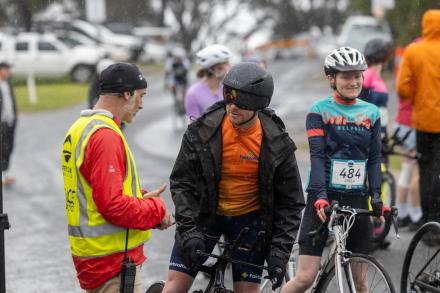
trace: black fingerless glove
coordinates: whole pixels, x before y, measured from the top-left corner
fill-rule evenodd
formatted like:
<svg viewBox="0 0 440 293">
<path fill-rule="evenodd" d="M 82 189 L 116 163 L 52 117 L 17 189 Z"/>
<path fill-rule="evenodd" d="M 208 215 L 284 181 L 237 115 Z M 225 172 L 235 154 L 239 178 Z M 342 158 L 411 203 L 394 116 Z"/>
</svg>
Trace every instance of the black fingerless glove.
<svg viewBox="0 0 440 293">
<path fill-rule="evenodd" d="M 272 282 L 272 290 L 274 290 L 279 287 L 280 287 L 284 278 L 286 266 L 283 260 L 280 258 L 276 256 L 271 256 L 267 259 L 268 269 L 268 273 L 269 277 Z"/>
<path fill-rule="evenodd" d="M 372 199 L 371 204 L 372 208 L 373 216 L 378 217 L 382 216 L 383 204 L 384 203 L 380 200 L 381 201 L 373 201 Z"/>
<path fill-rule="evenodd" d="M 204 253 L 206 249 L 204 240 L 198 237 L 192 237 L 185 241 L 183 245 L 183 252 L 182 250 L 183 255 L 182 255 L 185 266 L 189 269 L 193 271 L 197 270 L 197 269 L 200 264 L 201 257 L 197 254 L 197 250 L 203 251 Z"/>
</svg>

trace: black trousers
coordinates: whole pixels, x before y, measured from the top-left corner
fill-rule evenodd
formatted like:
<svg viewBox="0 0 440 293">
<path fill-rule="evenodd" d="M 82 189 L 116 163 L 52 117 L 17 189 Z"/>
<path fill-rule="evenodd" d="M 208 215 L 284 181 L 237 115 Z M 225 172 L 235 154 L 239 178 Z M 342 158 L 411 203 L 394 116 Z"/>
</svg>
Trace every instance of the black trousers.
<svg viewBox="0 0 440 293">
<path fill-rule="evenodd" d="M 421 202 L 424 220 L 427 221 L 440 221 L 440 133 L 430 133 L 417 131 L 417 150 L 419 154 L 418 165 L 419 163 L 420 179 L 419 184 L 420 188 Z"/>
<path fill-rule="evenodd" d="M 1 140 L 1 169 L 2 171 L 6 171 L 9 167 L 10 157 L 12 153 L 14 144 L 15 125 L 12 126 L 7 123 L 1 121 L 0 126 L 1 128 L 0 133 L 1 137 L 0 142 Z"/>
</svg>

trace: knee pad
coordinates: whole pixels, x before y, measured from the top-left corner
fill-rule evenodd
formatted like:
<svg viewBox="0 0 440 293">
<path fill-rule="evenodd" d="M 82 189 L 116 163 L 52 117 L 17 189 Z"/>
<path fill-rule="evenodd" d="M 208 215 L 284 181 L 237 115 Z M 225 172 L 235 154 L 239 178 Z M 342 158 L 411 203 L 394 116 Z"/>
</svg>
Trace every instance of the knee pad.
<svg viewBox="0 0 440 293">
<path fill-rule="evenodd" d="M 397 181 L 398 186 L 405 188 L 409 188 L 411 179 L 411 176 L 414 165 L 408 162 L 403 162 L 402 164 L 401 171 L 398 182 Z"/>
</svg>

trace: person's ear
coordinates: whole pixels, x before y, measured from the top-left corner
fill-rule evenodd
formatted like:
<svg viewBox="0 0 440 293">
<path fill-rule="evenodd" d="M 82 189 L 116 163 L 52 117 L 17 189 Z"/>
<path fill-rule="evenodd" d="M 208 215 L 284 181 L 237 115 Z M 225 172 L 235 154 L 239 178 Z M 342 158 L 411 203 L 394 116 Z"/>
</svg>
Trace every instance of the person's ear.
<svg viewBox="0 0 440 293">
<path fill-rule="evenodd" d="M 327 75 L 327 78 L 330 84 L 330 86 L 332 89 L 336 89 L 336 79 L 335 75 Z"/>
<path fill-rule="evenodd" d="M 123 95 L 124 99 L 128 101 L 129 99 L 130 101 L 131 94 L 130 96 L 130 92 L 127 91 L 123 93 Z"/>
</svg>

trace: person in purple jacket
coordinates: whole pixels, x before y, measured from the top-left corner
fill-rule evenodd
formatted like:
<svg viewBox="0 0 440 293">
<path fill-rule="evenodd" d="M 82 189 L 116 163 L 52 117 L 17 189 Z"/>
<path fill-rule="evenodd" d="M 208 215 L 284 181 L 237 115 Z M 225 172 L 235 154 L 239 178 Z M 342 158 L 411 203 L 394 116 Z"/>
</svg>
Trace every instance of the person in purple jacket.
<svg viewBox="0 0 440 293">
<path fill-rule="evenodd" d="M 198 81 L 189 88 L 184 99 L 184 103 L 186 114 L 190 121 L 193 121 L 200 117 L 207 108 L 216 102 L 223 99 L 223 89 L 222 82 L 224 77 L 230 68 L 229 61 L 232 55 L 231 51 L 225 46 L 218 44 L 214 44 L 204 48 L 197 53 L 197 64 L 201 66 L 201 68 L 197 73 Z"/>
</svg>

